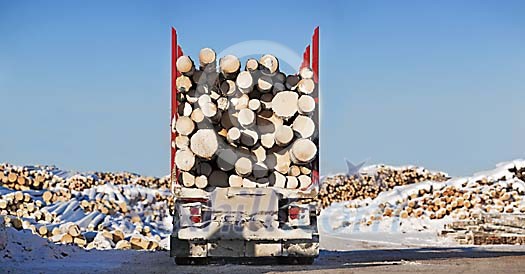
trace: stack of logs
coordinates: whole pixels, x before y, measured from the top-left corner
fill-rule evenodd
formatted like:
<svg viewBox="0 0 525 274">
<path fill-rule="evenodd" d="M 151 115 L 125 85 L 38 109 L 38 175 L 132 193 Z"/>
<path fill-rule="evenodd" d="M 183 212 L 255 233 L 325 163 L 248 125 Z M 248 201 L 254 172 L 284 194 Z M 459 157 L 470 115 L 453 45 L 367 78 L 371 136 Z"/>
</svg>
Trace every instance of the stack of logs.
<svg viewBox="0 0 525 274">
<path fill-rule="evenodd" d="M 61 171 L 53 167 L 38 166 L 32 167 L 24 167 L 2 164 L 0 168 L 0 207 L 0 215 L 4 216 L 8 225 L 17 229 L 29 229 L 35 234 L 57 243 L 72 244 L 87 248 L 96 248 L 103 249 L 116 248 L 125 249 L 129 248 L 154 250 L 160 248 L 161 235 L 171 232 L 171 227 L 166 227 L 170 222 L 169 208 L 173 208 L 173 199 L 168 186 L 168 176 L 163 178 L 143 177 L 129 173 L 100 173 L 68 176 L 66 172 Z M 34 184 L 28 184 L 24 182 L 34 182 L 38 176 L 44 176 L 44 189 L 35 189 Z M 8 180 L 15 176 L 17 180 Z M 64 177 L 54 175 L 59 174 Z"/>
<path fill-rule="evenodd" d="M 380 205 L 383 210 L 383 216 L 399 216 L 402 218 L 426 216 L 431 219 L 441 219 L 449 215 L 460 220 L 468 219 L 471 213 L 525 213 L 525 204 L 523 204 L 523 198 L 525 191 L 520 184 L 510 183 L 506 181 L 495 182 L 485 178 L 478 181 L 468 183 L 463 186 L 448 186 L 439 190 L 435 190 L 427 186 L 419 188 L 419 190 L 401 201 L 395 205 Z"/>
<path fill-rule="evenodd" d="M 445 228 L 441 233 L 442 236 L 451 237 L 460 244 L 477 245 L 501 244 L 512 245 L 525 245 L 525 214 L 491 214 L 483 213 L 481 214 L 472 214 L 468 220 L 464 220 L 456 221 L 446 225 Z"/>
<path fill-rule="evenodd" d="M 179 172 L 178 182 L 185 187 L 210 190 L 216 187 L 265 187 L 270 186 L 293 189 L 307 189 L 311 184 L 312 162 L 317 158 L 317 125 L 316 106 L 317 88 L 312 70 L 303 67 L 297 75 L 287 75 L 279 70 L 279 62 L 277 58 L 268 54 L 258 59 L 248 59 L 242 71 L 240 59 L 232 55 L 226 55 L 217 62 L 215 52 L 211 49 L 205 48 L 200 51 L 198 65 L 188 56 L 180 56 L 175 65 L 181 74 L 176 80 L 178 108 L 176 117 L 172 119 L 172 130 L 177 136 L 172 145 L 176 150 L 175 165 Z"/>
<path fill-rule="evenodd" d="M 148 176 L 142 176 L 127 172 L 116 173 L 106 172 L 96 172 L 84 175 L 78 174 L 64 178 L 54 174 L 63 172 L 52 166 L 16 166 L 8 164 L 0 164 L 0 185 L 11 189 L 24 191 L 29 190 L 36 190 L 49 189 L 55 187 L 60 187 L 66 189 L 79 191 L 96 186 L 103 185 L 109 182 L 120 185 L 139 185 L 151 188 L 160 189 L 164 188 L 169 190 L 170 186 L 169 176 L 159 178 Z"/>
<path fill-rule="evenodd" d="M 435 173 L 424 169 L 412 167 L 402 168 L 394 168 L 386 166 L 378 166 L 376 172 L 368 174 L 366 173 L 349 176 L 347 175 L 338 175 L 325 178 L 321 186 L 319 194 L 317 198 L 318 204 L 321 208 L 326 208 L 335 202 L 339 202 L 369 198 L 373 199 L 380 193 L 398 186 L 416 183 L 428 180 L 436 181 L 440 182 L 449 179 L 446 174 L 439 172 Z"/>
</svg>

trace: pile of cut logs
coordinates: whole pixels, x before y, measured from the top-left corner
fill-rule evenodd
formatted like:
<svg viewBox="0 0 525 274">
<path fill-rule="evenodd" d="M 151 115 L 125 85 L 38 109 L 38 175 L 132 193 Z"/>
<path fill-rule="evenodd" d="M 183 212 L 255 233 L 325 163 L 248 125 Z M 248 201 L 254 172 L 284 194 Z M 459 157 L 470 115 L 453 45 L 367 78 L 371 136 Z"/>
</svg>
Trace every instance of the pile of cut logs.
<svg viewBox="0 0 525 274">
<path fill-rule="evenodd" d="M 0 179 L 0 218 L 5 218 L 8 225 L 17 229 L 29 229 L 35 234 L 57 243 L 72 244 L 87 248 L 107 249 L 112 248 L 129 249 L 127 248 L 152 250 L 160 248 L 160 240 L 171 233 L 171 217 L 169 213 L 173 206 L 173 199 L 167 183 L 169 176 L 163 178 L 143 177 L 129 173 L 99 173 L 103 176 L 77 174 L 70 176 L 55 168 L 41 166 L 31 167 L 22 167 L 4 164 L 0 168 L 0 174 L 4 175 Z M 42 189 L 35 189 L 24 182 L 33 181 L 39 174 L 46 178 Z M 9 180 L 10 174 L 16 174 L 17 180 Z M 55 176 L 55 172 L 63 177 Z"/>
<path fill-rule="evenodd" d="M 457 241 L 459 244 L 478 245 L 500 244 L 525 245 L 525 214 L 497 214 L 480 213 L 471 215 L 468 220 L 464 220 L 456 221 L 446 225 L 444 230 L 441 233 L 442 236 L 450 237 Z"/>
<path fill-rule="evenodd" d="M 436 181 L 445 181 L 449 178 L 446 174 L 439 172 L 433 172 L 423 169 L 414 167 L 396 168 L 385 166 L 377 166 L 375 172 L 371 173 L 364 173 L 350 176 L 346 175 L 338 175 L 325 178 L 322 183 L 318 198 L 318 204 L 321 208 L 325 208 L 336 202 L 340 202 L 359 199 L 374 198 L 380 193 L 398 186 L 416 183 L 427 180 Z"/>
<path fill-rule="evenodd" d="M 177 69 L 181 74 L 176 80 L 178 108 L 176 117 L 172 119 L 172 130 L 177 136 L 172 145 L 176 150 L 175 165 L 179 172 L 178 182 L 185 187 L 210 190 L 216 187 L 265 187 L 270 186 L 294 189 L 307 189 L 311 184 L 312 162 L 316 159 L 318 151 L 317 142 L 318 133 L 316 109 L 317 86 L 313 79 L 315 74 L 308 68 L 304 68 L 296 75 L 287 75 L 279 70 L 279 60 L 272 55 L 267 54 L 258 59 L 248 59 L 242 71 L 240 59 L 232 55 L 226 55 L 217 62 L 216 53 L 211 49 L 205 48 L 200 51 L 197 65 L 189 56 L 180 56 L 176 62 Z"/>
<path fill-rule="evenodd" d="M 0 184 L 8 188 L 16 190 L 37 190 L 48 189 L 57 187 L 63 189 L 81 191 L 95 186 L 104 185 L 108 182 L 120 185 L 139 185 L 152 188 L 159 189 L 163 188 L 170 189 L 170 185 L 169 176 L 165 176 L 160 178 L 148 176 L 148 177 L 126 172 L 115 173 L 107 172 L 96 172 L 88 174 L 76 174 L 72 176 L 59 176 L 56 174 L 65 173 L 53 166 L 16 166 L 4 163 L 0 165 Z"/>
</svg>

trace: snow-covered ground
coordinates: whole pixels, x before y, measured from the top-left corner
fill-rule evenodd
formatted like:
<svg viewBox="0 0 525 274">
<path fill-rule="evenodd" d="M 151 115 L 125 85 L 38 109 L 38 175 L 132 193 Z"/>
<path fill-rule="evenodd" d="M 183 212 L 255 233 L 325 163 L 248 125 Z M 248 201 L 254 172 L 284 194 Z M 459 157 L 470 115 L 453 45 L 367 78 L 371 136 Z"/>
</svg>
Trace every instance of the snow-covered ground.
<svg viewBox="0 0 525 274">
<path fill-rule="evenodd" d="M 514 193 L 516 201 L 510 204 L 511 208 L 516 212 L 525 211 L 525 182 L 516 177 L 515 173 L 508 171 L 513 168 L 525 168 L 525 160 L 515 160 L 498 164 L 495 169 L 476 173 L 470 177 L 453 178 L 445 182 L 437 182 L 429 181 L 396 187 L 388 191 L 382 192 L 374 199 L 366 199 L 335 203 L 321 212 L 318 223 L 319 229 L 323 234 L 342 239 L 396 246 L 450 246 L 457 245 L 454 241 L 439 236 L 439 232 L 443 230 L 445 225 L 457 221 L 471 213 L 485 210 L 484 205 L 474 206 L 465 213 L 463 208 L 457 210 L 456 214 L 448 214 L 442 218 L 430 218 L 427 210 L 419 217 L 410 216 L 403 218 L 399 216 L 400 210 L 407 207 L 407 200 L 416 200 L 420 193 L 435 193 L 451 187 L 463 191 L 489 192 L 493 186 L 511 190 L 509 193 Z M 385 208 L 392 208 L 395 213 L 391 216 L 384 216 Z M 363 172 L 374 172 L 374 166 L 363 168 Z M 497 212 L 497 206 L 493 206 L 492 211 Z M 485 184 L 478 183 L 485 180 Z"/>
</svg>

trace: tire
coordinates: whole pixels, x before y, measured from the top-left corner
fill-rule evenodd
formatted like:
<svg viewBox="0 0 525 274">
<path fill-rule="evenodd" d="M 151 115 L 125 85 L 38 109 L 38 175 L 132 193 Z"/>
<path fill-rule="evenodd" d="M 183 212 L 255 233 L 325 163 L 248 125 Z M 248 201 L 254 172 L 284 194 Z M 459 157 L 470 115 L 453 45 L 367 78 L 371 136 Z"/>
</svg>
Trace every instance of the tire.
<svg viewBox="0 0 525 274">
<path fill-rule="evenodd" d="M 175 263 L 178 265 L 207 265 L 208 263 L 208 258 L 204 257 L 193 257 L 195 258 L 189 257 L 175 257 Z"/>
<path fill-rule="evenodd" d="M 175 263 L 178 265 L 190 265 L 191 263 L 191 262 L 190 258 L 186 257 L 175 257 Z"/>
<path fill-rule="evenodd" d="M 300 265 L 312 265 L 314 263 L 315 257 L 297 257 L 299 258 L 295 258 L 297 259 L 297 263 Z"/>
<path fill-rule="evenodd" d="M 315 257 L 279 257 L 278 259 L 277 257 L 278 263 L 278 264 L 285 265 L 310 265 L 314 263 Z"/>
</svg>

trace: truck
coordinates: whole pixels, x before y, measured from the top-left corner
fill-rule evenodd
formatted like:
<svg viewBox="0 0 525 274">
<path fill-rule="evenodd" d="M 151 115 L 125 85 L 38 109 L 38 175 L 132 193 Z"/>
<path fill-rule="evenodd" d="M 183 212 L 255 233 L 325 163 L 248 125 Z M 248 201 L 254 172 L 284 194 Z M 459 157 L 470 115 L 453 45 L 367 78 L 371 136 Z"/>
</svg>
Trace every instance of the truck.
<svg viewBox="0 0 525 274">
<path fill-rule="evenodd" d="M 207 264 L 212 261 L 223 260 L 242 260 L 253 261 L 270 260 L 285 264 L 312 264 L 319 253 L 319 236 L 317 225 L 318 208 L 316 204 L 316 198 L 319 188 L 319 152 L 310 164 L 311 170 L 311 183 L 308 188 L 294 189 L 273 186 L 263 187 L 236 187 L 228 186 L 203 189 L 186 187 L 180 183 L 181 170 L 174 163 L 178 149 L 174 144 L 177 137 L 177 131 L 171 130 L 171 179 L 174 198 L 173 231 L 170 241 L 170 256 L 175 258 L 176 264 L 186 265 L 191 264 Z M 307 45 L 302 56 L 302 62 L 298 71 L 306 67 L 311 69 L 316 88 L 311 95 L 315 100 L 315 110 L 310 115 L 316 125 L 315 133 L 309 138 L 319 148 L 319 27 L 316 27 L 310 44 Z M 177 60 L 184 55 L 176 29 L 171 28 L 171 124 L 179 118 L 179 96 L 176 82 L 181 73 L 177 68 Z"/>
</svg>

